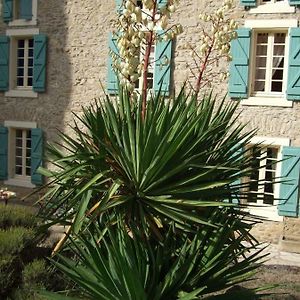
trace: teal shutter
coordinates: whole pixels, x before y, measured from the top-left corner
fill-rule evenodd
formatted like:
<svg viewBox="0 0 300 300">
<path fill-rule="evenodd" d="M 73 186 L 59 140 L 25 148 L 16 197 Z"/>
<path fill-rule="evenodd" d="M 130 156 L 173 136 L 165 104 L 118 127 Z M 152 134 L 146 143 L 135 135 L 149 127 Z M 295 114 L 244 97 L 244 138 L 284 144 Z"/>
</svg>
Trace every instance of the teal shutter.
<svg viewBox="0 0 300 300">
<path fill-rule="evenodd" d="M 109 52 L 108 63 L 107 83 L 107 90 L 109 94 L 116 94 L 118 91 L 118 78 L 116 73 L 114 69 L 113 68 L 113 62 L 111 56 Z M 109 39 L 109 51 L 111 51 L 117 54 L 118 53 L 117 42 L 117 37 L 111 33 L 110 32 Z"/>
<path fill-rule="evenodd" d="M 300 5 L 300 0 L 289 0 L 289 4 L 292 5 L 296 5 L 294 6 Z"/>
<path fill-rule="evenodd" d="M 160 9 L 167 5 L 168 3 L 168 1 L 166 0 L 158 0 L 157 5 L 158 5 L 158 9 Z"/>
<path fill-rule="evenodd" d="M 246 28 L 242 28 L 237 30 L 237 39 L 234 39 L 231 44 L 231 50 L 232 60 L 230 66 L 229 91 L 229 96 L 233 98 L 247 98 L 248 96 L 249 67 L 250 47 L 251 29 Z"/>
<path fill-rule="evenodd" d="M 283 147 L 282 154 L 283 158 L 281 170 L 281 176 L 283 181 L 280 185 L 280 196 L 279 194 L 280 201 L 278 207 L 278 211 L 279 215 L 284 216 L 298 216 L 299 212 L 298 210 L 299 188 L 299 183 L 300 161 L 300 147 Z"/>
<path fill-rule="evenodd" d="M 288 74 L 287 89 L 287 99 L 290 100 L 300 100 L 300 28 L 291 28 L 290 31 L 290 38 L 289 61 Z"/>
<path fill-rule="evenodd" d="M 13 17 L 13 0 L 3 0 L 2 3 L 2 10 L 3 18 L 4 22 L 8 22 L 12 21 Z"/>
<path fill-rule="evenodd" d="M 33 128 L 35 129 L 31 129 L 31 182 L 36 185 L 42 185 L 43 183 L 43 178 L 41 174 L 37 173 L 38 167 L 42 166 L 43 152 L 43 134 L 41 129 L 39 128 Z"/>
<path fill-rule="evenodd" d="M 4 180 L 7 179 L 8 175 L 8 130 L 6 127 L 0 126 L 0 180 Z"/>
<path fill-rule="evenodd" d="M 121 14 L 123 9 L 123 0 L 115 0 L 116 5 L 116 9 L 119 14 Z"/>
<path fill-rule="evenodd" d="M 10 40 L 8 36 L 0 36 L 0 91 L 7 91 L 9 88 L 9 52 Z"/>
<path fill-rule="evenodd" d="M 240 0 L 240 4 L 243 6 L 255 7 L 256 5 L 256 0 Z"/>
<path fill-rule="evenodd" d="M 161 91 L 165 93 L 167 95 L 169 95 L 170 88 L 171 70 L 172 48 L 172 40 L 165 41 L 163 40 L 161 41 L 157 41 L 155 49 L 155 56 L 154 79 L 154 91 L 157 92 L 161 87 Z M 158 30 L 157 34 L 162 34 L 163 32 Z"/>
<path fill-rule="evenodd" d="M 20 2 L 20 19 L 31 20 L 32 20 L 32 0 L 19 0 Z"/>
<path fill-rule="evenodd" d="M 34 59 L 33 80 L 33 90 L 36 92 L 45 92 L 46 84 L 46 66 L 47 44 L 47 36 L 46 36 L 42 34 L 38 35 L 34 35 Z"/>
</svg>

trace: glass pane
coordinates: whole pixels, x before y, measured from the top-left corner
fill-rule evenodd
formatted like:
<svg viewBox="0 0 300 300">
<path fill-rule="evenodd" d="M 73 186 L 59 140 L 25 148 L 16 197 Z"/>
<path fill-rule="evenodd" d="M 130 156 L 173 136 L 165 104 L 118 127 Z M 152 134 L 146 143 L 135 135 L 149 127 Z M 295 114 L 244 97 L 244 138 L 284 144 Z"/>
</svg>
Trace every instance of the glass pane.
<svg viewBox="0 0 300 300">
<path fill-rule="evenodd" d="M 18 175 L 22 175 L 22 167 L 20 166 L 16 166 L 15 169 L 15 173 Z"/>
<path fill-rule="evenodd" d="M 258 79 L 256 80 L 260 79 L 264 80 L 265 78 L 266 73 L 266 69 L 256 69 L 255 75 L 255 79 Z"/>
<path fill-rule="evenodd" d="M 31 139 L 27 139 L 26 143 L 26 147 L 29 148 L 31 148 Z"/>
<path fill-rule="evenodd" d="M 282 92 L 282 85 L 283 85 L 281 81 L 273 81 L 272 84 L 271 91 L 274 92 Z"/>
<path fill-rule="evenodd" d="M 15 162 L 17 166 L 21 166 L 22 164 L 22 157 L 16 157 Z"/>
<path fill-rule="evenodd" d="M 284 33 L 276 33 L 274 37 L 274 41 L 276 44 L 279 43 L 285 43 L 285 38 L 286 34 Z"/>
<path fill-rule="evenodd" d="M 30 56 L 28 57 L 33 57 L 33 49 L 29 49 L 28 55 Z"/>
<path fill-rule="evenodd" d="M 28 68 L 28 76 L 33 76 L 33 68 Z"/>
<path fill-rule="evenodd" d="M 33 58 L 29 58 L 28 61 L 28 66 L 32 67 L 33 65 Z"/>
<path fill-rule="evenodd" d="M 257 91 L 265 91 L 265 82 L 263 81 L 255 81 L 254 90 Z"/>
<path fill-rule="evenodd" d="M 18 50 L 17 54 L 19 58 L 22 57 L 23 59 L 24 55 L 24 49 L 18 49 Z"/>
<path fill-rule="evenodd" d="M 285 51 L 285 46 L 283 45 L 274 45 L 274 51 L 273 55 L 276 56 L 283 56 Z"/>
<path fill-rule="evenodd" d="M 274 57 L 273 60 L 273 67 L 278 68 L 283 68 L 284 66 L 284 59 L 283 57 L 279 58 L 278 57 Z"/>
<path fill-rule="evenodd" d="M 266 33 L 259 33 L 257 36 L 257 43 L 259 44 L 263 43 L 267 43 L 268 39 L 268 34 Z"/>
<path fill-rule="evenodd" d="M 24 68 L 18 68 L 17 71 L 17 76 L 22 76 L 20 77 L 24 76 Z"/>
<path fill-rule="evenodd" d="M 17 61 L 17 66 L 23 67 L 24 65 L 24 59 L 23 58 L 19 58 Z"/>
<path fill-rule="evenodd" d="M 273 69 L 272 73 L 273 71 L 272 79 L 281 80 L 283 79 L 283 70 L 278 70 L 274 69 L 276 70 Z"/>
<path fill-rule="evenodd" d="M 30 157 L 31 155 L 31 149 L 26 149 L 26 157 Z"/>
<path fill-rule="evenodd" d="M 257 57 L 256 60 L 256 67 L 266 67 L 266 61 L 267 61 L 266 57 Z"/>
<path fill-rule="evenodd" d="M 248 196 L 247 202 L 250 203 L 257 203 L 257 195 L 254 193 L 249 193 Z"/>
<path fill-rule="evenodd" d="M 29 47 L 33 48 L 34 40 L 33 39 L 29 39 L 29 43 L 28 41 Z"/>
<path fill-rule="evenodd" d="M 18 48 L 24 48 L 25 42 L 25 40 L 18 40 Z"/>
<path fill-rule="evenodd" d="M 22 149 L 20 148 L 16 148 L 16 156 L 22 156 Z"/>
<path fill-rule="evenodd" d="M 26 176 L 31 176 L 31 168 L 26 168 Z"/>
<path fill-rule="evenodd" d="M 16 141 L 16 147 L 22 148 L 22 139 L 17 138 Z"/>
<path fill-rule="evenodd" d="M 16 138 L 22 138 L 22 130 L 16 130 Z"/>
<path fill-rule="evenodd" d="M 26 161 L 26 166 L 29 167 L 30 167 L 31 163 L 31 159 L 29 158 L 27 158 Z"/>
<path fill-rule="evenodd" d="M 266 57 L 267 53 L 267 45 L 257 45 L 256 54 L 257 55 L 265 55 Z"/>
<path fill-rule="evenodd" d="M 32 77 L 29 77 L 27 80 L 27 86 L 32 86 L 33 85 L 33 81 Z"/>
<path fill-rule="evenodd" d="M 24 86 L 24 82 L 23 78 L 19 78 L 21 77 L 17 78 L 17 86 Z"/>
<path fill-rule="evenodd" d="M 31 130 L 27 130 L 26 132 L 26 136 L 27 138 L 31 138 Z"/>
<path fill-rule="evenodd" d="M 263 202 L 264 204 L 273 205 L 274 203 L 274 196 L 272 195 L 264 195 L 264 199 Z"/>
</svg>

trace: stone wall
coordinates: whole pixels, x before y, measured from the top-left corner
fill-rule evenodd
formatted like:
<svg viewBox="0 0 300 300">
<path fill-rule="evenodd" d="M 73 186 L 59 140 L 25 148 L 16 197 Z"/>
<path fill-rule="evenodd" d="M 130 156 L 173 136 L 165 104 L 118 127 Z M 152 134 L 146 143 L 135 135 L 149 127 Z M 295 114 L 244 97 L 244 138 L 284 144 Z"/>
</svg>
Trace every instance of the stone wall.
<svg viewBox="0 0 300 300">
<path fill-rule="evenodd" d="M 116 17 L 114 0 L 46 0 L 38 0 L 38 29 L 49 37 L 48 50 L 47 77 L 47 91 L 34 99 L 4 97 L 4 93 L 0 93 L 0 125 L 6 120 L 37 122 L 46 134 L 46 140 L 51 142 L 57 138 L 57 130 L 66 131 L 73 118 L 71 112 L 80 113 L 82 105 L 86 105 L 103 94 L 100 83 L 106 84 L 108 48 L 108 34 L 111 30 L 112 20 Z M 200 27 L 199 13 L 214 11 L 219 7 L 220 0 L 181 0 L 178 10 L 173 16 L 174 22 L 182 24 L 185 32 L 177 38 L 175 48 L 173 66 L 173 87 L 177 92 L 187 79 L 193 80 L 189 74 L 189 67 L 193 62 L 190 52 L 190 45 L 193 46 L 198 42 L 201 28 Z M 240 122 L 247 123 L 247 130 L 258 128 L 258 135 L 273 137 L 287 137 L 291 139 L 291 145 L 300 147 L 300 103 L 294 102 L 292 108 L 253 106 L 240 105 L 239 109 L 240 115 Z M 251 15 L 239 5 L 240 1 L 236 0 L 236 8 L 232 16 L 243 26 L 245 19 L 278 19 L 299 18 L 299 8 L 296 14 L 275 14 Z M 300 225 L 299 219 L 293 219 L 285 218 L 283 235 L 300 237 L 299 229 Z M 227 82 L 219 82 L 217 79 L 213 90 L 221 96 L 227 92 Z M 6 24 L 0 21 L 0 34 L 5 34 Z"/>
</svg>

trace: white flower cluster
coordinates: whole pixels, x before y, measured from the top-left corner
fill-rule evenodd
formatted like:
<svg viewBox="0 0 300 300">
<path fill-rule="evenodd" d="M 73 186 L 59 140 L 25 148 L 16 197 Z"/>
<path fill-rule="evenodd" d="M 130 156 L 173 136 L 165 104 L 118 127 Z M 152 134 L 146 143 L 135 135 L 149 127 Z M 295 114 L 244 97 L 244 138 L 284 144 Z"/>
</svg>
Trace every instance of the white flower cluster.
<svg viewBox="0 0 300 300">
<path fill-rule="evenodd" d="M 171 39 L 183 31 L 181 25 L 175 25 L 168 29 L 168 21 L 170 17 L 170 13 L 174 12 L 177 4 L 178 4 L 178 0 L 168 0 L 168 3 L 163 7 L 159 9 L 157 0 L 142 0 L 142 8 L 137 5 L 137 0 L 123 0 L 123 9 L 116 23 L 117 31 L 116 33 L 118 53 L 111 52 L 113 63 L 113 68 L 117 71 L 121 85 L 126 87 L 130 93 L 134 90 L 136 83 L 142 75 L 143 70 L 149 67 L 144 65 L 147 60 L 145 56 L 147 52 L 146 49 L 155 43 L 156 40 L 164 39 L 165 40 Z M 156 34 L 156 29 L 162 29 L 166 32 L 163 36 Z"/>
<path fill-rule="evenodd" d="M 237 22 L 225 16 L 233 7 L 233 0 L 224 0 L 221 7 L 213 14 L 202 14 L 199 16 L 202 21 L 209 22 L 211 23 L 211 28 L 210 32 L 204 32 L 201 37 L 201 45 L 199 50 L 202 57 L 203 56 L 207 55 L 209 51 L 216 50 L 219 57 L 225 57 L 229 60 L 231 60 L 230 51 L 230 44 L 231 40 L 236 38 L 236 30 L 238 26 Z"/>
</svg>

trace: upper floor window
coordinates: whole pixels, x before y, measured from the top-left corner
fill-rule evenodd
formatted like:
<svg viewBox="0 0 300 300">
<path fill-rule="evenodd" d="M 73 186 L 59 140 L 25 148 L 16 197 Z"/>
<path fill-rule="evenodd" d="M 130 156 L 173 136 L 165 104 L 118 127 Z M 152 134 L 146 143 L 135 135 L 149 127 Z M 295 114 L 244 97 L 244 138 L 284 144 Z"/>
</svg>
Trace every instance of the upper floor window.
<svg viewBox="0 0 300 300">
<path fill-rule="evenodd" d="M 19 26 L 36 25 L 37 23 L 37 0 L 3 0 L 3 18 L 4 22 L 8 23 L 9 26 Z"/>
<path fill-rule="evenodd" d="M 286 20 L 268 20 L 268 24 L 263 20 L 246 20 L 245 23 L 246 28 L 237 29 L 238 38 L 232 42 L 231 52 L 233 59 L 230 66 L 229 95 L 233 98 L 237 98 L 244 99 L 241 104 L 251 105 L 280 106 L 291 107 L 294 101 L 300 101 L 300 75 L 299 71 L 300 63 L 300 28 L 296 27 L 298 23 L 296 19 L 290 19 Z"/>
<path fill-rule="evenodd" d="M 294 13 L 295 11 L 295 6 L 300 5 L 300 0 L 240 0 L 241 5 L 244 6 L 249 9 L 250 14 L 265 13 L 265 14 L 274 13 Z"/>
</svg>

